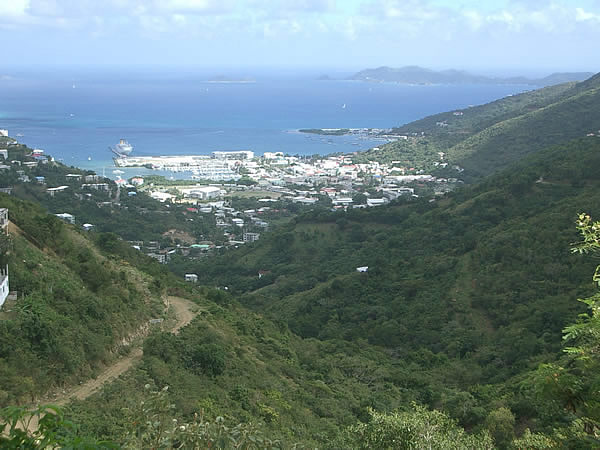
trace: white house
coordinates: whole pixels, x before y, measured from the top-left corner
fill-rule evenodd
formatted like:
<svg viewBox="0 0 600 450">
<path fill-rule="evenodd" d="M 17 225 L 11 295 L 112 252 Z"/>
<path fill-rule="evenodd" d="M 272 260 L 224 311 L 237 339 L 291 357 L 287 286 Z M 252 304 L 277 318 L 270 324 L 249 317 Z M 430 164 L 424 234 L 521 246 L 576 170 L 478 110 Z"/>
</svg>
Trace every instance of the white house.
<svg viewBox="0 0 600 450">
<path fill-rule="evenodd" d="M 356 270 L 358 272 L 364 273 L 368 271 L 368 266 L 360 266 L 362 267 L 357 267 Z"/>
<path fill-rule="evenodd" d="M 62 192 L 69 188 L 69 186 L 60 186 L 52 188 L 47 188 L 47 193 L 51 196 L 53 197 L 57 192 Z"/>
<path fill-rule="evenodd" d="M 8 209 L 6 208 L 0 208 L 0 228 L 6 233 L 8 233 L 8 225 L 9 221 L 8 216 Z"/>
<path fill-rule="evenodd" d="M 7 298 L 9 294 L 9 285 L 8 266 L 6 266 L 5 269 L 0 269 L 0 309 Z"/>
<path fill-rule="evenodd" d="M 243 233 L 243 242 L 253 242 L 257 241 L 260 237 L 260 233 L 246 232 L 247 233 Z"/>
<path fill-rule="evenodd" d="M 202 186 L 204 187 L 199 187 L 192 189 L 188 191 L 188 197 L 195 198 L 203 200 L 207 200 L 219 197 L 222 192 L 220 188 L 215 186 Z"/>
<path fill-rule="evenodd" d="M 8 137 L 8 130 L 4 129 L 0 129 L 0 137 Z"/>
<path fill-rule="evenodd" d="M 66 222 L 70 223 L 71 224 L 75 224 L 75 217 L 72 215 L 68 213 L 62 213 L 58 214 L 55 214 L 55 216 Z"/>
<path fill-rule="evenodd" d="M 375 206 L 379 206 L 384 205 L 387 201 L 387 199 L 383 198 L 377 198 L 373 199 L 367 199 L 367 206 L 371 207 Z"/>
<path fill-rule="evenodd" d="M 150 195 L 151 197 L 160 201 L 160 202 L 164 202 L 173 198 L 174 196 L 170 194 L 156 191 L 157 192 L 152 192 Z"/>
<path fill-rule="evenodd" d="M 197 283 L 198 279 L 198 275 L 196 274 L 185 274 L 185 280 L 186 282 Z"/>
</svg>

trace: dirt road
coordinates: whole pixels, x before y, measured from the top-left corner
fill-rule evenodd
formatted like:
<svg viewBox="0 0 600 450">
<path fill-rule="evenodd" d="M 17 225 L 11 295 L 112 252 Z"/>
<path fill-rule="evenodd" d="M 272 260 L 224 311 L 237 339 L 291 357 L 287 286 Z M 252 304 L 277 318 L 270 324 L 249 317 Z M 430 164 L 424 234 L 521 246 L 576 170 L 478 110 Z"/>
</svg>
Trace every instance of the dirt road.
<svg viewBox="0 0 600 450">
<path fill-rule="evenodd" d="M 68 389 L 57 398 L 47 402 L 59 406 L 65 406 L 71 399 L 83 400 L 95 393 L 105 384 L 117 378 L 126 372 L 141 360 L 143 353 L 141 348 L 138 347 L 133 349 L 130 353 L 104 369 L 96 378 L 89 380 L 78 386 Z M 197 305 L 186 299 L 170 296 L 166 305 L 172 306 L 175 312 L 176 320 L 170 331 L 177 334 L 179 330 L 191 322 L 196 315 Z M 32 431 L 36 430 L 38 424 L 35 416 L 30 423 L 28 429 Z"/>
</svg>

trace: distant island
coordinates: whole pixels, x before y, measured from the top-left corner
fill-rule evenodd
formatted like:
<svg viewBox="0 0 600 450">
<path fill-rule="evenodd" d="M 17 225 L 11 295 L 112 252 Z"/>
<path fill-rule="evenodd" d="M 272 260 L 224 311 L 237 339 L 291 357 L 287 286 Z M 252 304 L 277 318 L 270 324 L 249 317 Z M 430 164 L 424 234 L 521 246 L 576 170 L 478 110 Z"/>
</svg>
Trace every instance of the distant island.
<svg viewBox="0 0 600 450">
<path fill-rule="evenodd" d="M 205 81 L 205 82 L 210 83 L 254 83 L 257 81 L 256 80 L 249 78 L 231 78 L 223 75 L 219 75 L 206 80 Z"/>
<path fill-rule="evenodd" d="M 507 78 L 482 76 L 459 70 L 452 70 L 437 71 L 417 66 L 408 66 L 397 68 L 383 66 L 378 68 L 361 70 L 353 75 L 348 79 L 373 82 L 391 82 L 405 84 L 422 84 L 426 85 L 433 84 L 519 84 L 537 86 L 548 86 L 567 82 L 582 81 L 594 75 L 590 72 L 554 73 L 543 78 L 534 79 L 520 76 Z"/>
<path fill-rule="evenodd" d="M 346 128 L 333 128 L 327 129 L 313 128 L 308 129 L 299 129 L 298 131 L 301 133 L 317 134 L 322 135 L 336 136 L 340 136 L 345 135 L 350 133 L 350 129 Z"/>
</svg>

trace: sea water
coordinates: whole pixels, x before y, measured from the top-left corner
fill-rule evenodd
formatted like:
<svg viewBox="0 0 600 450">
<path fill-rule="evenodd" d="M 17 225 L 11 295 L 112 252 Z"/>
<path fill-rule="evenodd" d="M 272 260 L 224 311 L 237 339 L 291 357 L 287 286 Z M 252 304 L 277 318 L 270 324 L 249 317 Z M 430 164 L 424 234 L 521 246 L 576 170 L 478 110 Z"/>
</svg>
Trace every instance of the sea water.
<svg viewBox="0 0 600 450">
<path fill-rule="evenodd" d="M 383 144 L 380 140 L 359 138 L 355 136 L 327 136 L 299 133 L 300 128 L 391 128 L 435 113 L 482 104 L 529 88 L 516 85 L 408 85 L 351 81 L 318 81 L 314 79 L 270 76 L 251 82 L 206 82 L 192 76 L 182 77 L 166 74 L 156 77 L 107 71 L 100 74 L 89 71 L 61 76 L 28 72 L 20 75 L 0 78 L 0 128 L 8 128 L 11 136 L 31 147 L 40 148 L 66 164 L 110 174 L 114 168 L 109 148 L 124 137 L 134 146 L 133 156 L 192 154 L 206 155 L 218 150 L 252 150 L 258 155 L 278 151 L 294 155 L 306 155 L 361 151 Z"/>
</svg>

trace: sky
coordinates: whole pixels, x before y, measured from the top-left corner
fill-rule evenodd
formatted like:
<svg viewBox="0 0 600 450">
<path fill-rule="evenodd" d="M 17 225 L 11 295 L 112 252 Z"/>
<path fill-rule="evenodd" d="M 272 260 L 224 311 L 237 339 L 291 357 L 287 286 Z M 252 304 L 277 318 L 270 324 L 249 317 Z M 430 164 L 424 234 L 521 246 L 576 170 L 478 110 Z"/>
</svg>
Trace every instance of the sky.
<svg viewBox="0 0 600 450">
<path fill-rule="evenodd" d="M 600 0 L 0 0 L 0 42 L 4 66 L 79 65 L 131 67 L 148 65 L 170 67 L 182 66 L 231 69 L 270 68 L 318 70 L 332 72 L 357 70 L 368 67 L 417 65 L 435 69 L 460 69 L 489 74 L 547 73 L 555 71 L 600 71 L 597 44 L 600 40 Z"/>
</svg>

